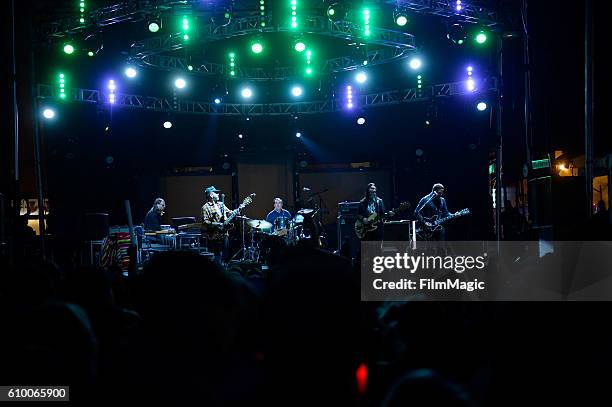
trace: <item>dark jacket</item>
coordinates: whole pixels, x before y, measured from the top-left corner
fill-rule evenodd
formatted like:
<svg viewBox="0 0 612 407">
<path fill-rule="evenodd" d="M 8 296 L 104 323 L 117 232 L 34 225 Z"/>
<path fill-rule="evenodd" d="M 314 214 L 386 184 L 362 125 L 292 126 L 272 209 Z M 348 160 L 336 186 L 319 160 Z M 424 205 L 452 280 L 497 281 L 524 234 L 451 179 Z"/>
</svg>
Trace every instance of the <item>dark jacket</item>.
<svg viewBox="0 0 612 407">
<path fill-rule="evenodd" d="M 151 208 L 145 217 L 144 222 L 144 227 L 145 231 L 160 231 L 161 229 L 160 223 L 161 219 L 160 215 L 155 208 Z"/>
<path fill-rule="evenodd" d="M 439 215 L 441 217 L 446 217 L 451 215 L 447 208 L 445 199 L 442 197 L 438 198 L 434 198 L 435 194 L 436 193 L 432 192 L 431 193 L 423 197 L 419 202 L 415 210 L 415 216 L 420 222 L 425 222 L 425 218 L 430 218 L 435 215 Z"/>
</svg>

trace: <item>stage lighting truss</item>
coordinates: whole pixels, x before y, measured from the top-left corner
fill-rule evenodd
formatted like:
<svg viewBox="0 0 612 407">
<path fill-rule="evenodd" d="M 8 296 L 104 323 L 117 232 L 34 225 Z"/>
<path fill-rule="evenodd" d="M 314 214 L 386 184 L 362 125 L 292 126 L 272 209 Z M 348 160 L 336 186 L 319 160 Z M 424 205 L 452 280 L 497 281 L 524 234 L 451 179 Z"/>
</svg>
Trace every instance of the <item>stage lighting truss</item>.
<svg viewBox="0 0 612 407">
<path fill-rule="evenodd" d="M 172 113 L 178 113 L 208 115 L 243 116 L 296 115 L 327 113 L 346 109 L 346 100 L 342 98 L 302 102 L 278 103 L 216 103 L 211 100 L 204 101 L 180 100 L 175 104 L 172 98 L 168 98 L 118 93 L 116 97 L 115 108 L 122 106 Z M 498 89 L 496 77 L 489 77 L 482 81 L 482 85 L 474 92 L 468 91 L 465 86 L 465 81 L 433 85 L 424 87 L 419 98 L 416 88 L 396 90 L 366 94 L 354 94 L 353 103 L 361 109 L 394 105 L 402 103 L 431 103 L 439 98 L 457 97 L 478 94 L 484 97 L 489 93 L 494 95 Z M 106 102 L 108 95 L 106 91 L 72 88 L 65 102 L 75 102 L 96 103 L 101 105 Z M 37 89 L 37 96 L 43 98 L 59 98 L 59 91 L 56 86 L 38 84 Z"/>
<path fill-rule="evenodd" d="M 403 31 L 379 28 L 372 26 L 368 39 L 368 51 L 363 59 L 355 60 L 354 55 L 344 55 L 324 60 L 315 60 L 312 70 L 318 74 L 327 74 L 351 70 L 364 65 L 379 65 L 406 58 L 412 55 L 416 48 L 414 36 Z M 136 42 L 130 48 L 131 55 L 127 58 L 130 64 L 163 70 L 187 70 L 187 59 L 168 54 L 186 47 L 180 33 L 152 38 Z M 230 23 L 223 27 L 217 26 L 212 22 L 199 26 L 202 33 L 208 33 L 200 40 L 205 43 L 251 34 L 254 38 L 265 39 L 265 32 L 292 32 L 289 25 L 261 29 L 259 16 L 241 18 L 233 18 Z M 362 35 L 361 25 L 346 21 L 331 22 L 326 18 L 320 16 L 302 15 L 300 19 L 300 27 L 312 34 L 340 38 L 349 44 L 358 42 Z M 303 66 L 290 66 L 288 67 L 276 67 L 268 69 L 242 67 L 236 70 L 234 77 L 252 80 L 287 80 L 303 75 Z M 193 74 L 206 75 L 229 75 L 230 67 L 210 61 L 201 61 L 199 65 L 194 65 Z"/>
<path fill-rule="evenodd" d="M 62 38 L 80 32 L 86 31 L 89 27 L 94 26 L 99 28 L 121 23 L 139 21 L 146 21 L 150 16 L 160 12 L 159 2 L 139 2 L 132 0 L 118 1 L 114 4 L 107 5 L 94 9 L 90 7 L 87 10 L 87 25 L 82 24 L 71 15 L 67 16 L 61 14 L 38 27 L 38 33 L 41 41 L 56 38 Z M 482 1 L 462 2 L 462 10 L 458 11 L 453 7 L 449 7 L 449 1 L 413 0 L 402 0 L 401 5 L 403 10 L 407 12 L 415 12 L 421 14 L 435 15 L 462 23 L 478 24 L 490 30 L 501 29 L 503 25 L 511 26 L 512 22 L 505 14 L 499 13 Z M 345 20 L 345 9 L 340 2 L 326 2 L 320 14 L 327 20 L 340 21 Z M 184 0 L 185 5 L 197 7 L 202 1 L 200 0 Z M 242 17 L 251 13 L 252 9 L 247 9 L 240 15 L 234 11 L 231 17 Z M 270 13 L 266 13 L 266 27 L 270 27 Z M 171 10 L 171 6 L 165 5 L 162 9 Z M 231 5 L 233 1 L 229 0 L 222 3 Z M 226 23 L 214 25 L 218 27 L 226 26 Z M 334 9 L 333 15 L 329 15 L 330 9 Z"/>
</svg>

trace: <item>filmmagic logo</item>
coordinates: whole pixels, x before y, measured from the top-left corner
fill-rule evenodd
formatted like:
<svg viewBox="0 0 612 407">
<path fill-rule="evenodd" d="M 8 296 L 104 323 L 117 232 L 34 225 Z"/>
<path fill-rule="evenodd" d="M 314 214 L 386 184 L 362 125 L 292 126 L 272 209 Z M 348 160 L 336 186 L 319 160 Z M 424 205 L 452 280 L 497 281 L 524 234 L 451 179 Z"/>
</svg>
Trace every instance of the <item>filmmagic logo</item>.
<svg viewBox="0 0 612 407">
<path fill-rule="evenodd" d="M 419 256 L 413 256 L 406 253 L 396 253 L 395 256 L 377 256 L 373 258 L 373 264 L 372 271 L 377 274 L 392 270 L 401 270 L 406 271 L 412 274 L 420 270 L 436 270 L 453 271 L 457 273 L 462 273 L 467 270 L 481 270 L 485 268 L 485 263 L 486 253 L 480 256 L 427 256 L 423 253 Z"/>
</svg>

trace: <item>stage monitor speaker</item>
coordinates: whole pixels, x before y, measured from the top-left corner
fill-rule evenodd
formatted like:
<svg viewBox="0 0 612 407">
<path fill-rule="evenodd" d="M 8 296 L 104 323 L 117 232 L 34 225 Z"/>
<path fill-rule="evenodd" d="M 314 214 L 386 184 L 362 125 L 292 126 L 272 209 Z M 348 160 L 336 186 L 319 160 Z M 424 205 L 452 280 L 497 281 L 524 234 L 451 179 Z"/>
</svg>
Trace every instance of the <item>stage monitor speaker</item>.
<svg viewBox="0 0 612 407">
<path fill-rule="evenodd" d="M 84 240 L 89 241 L 94 241 L 101 240 L 107 237 L 109 233 L 109 215 L 106 213 L 86 213 L 85 218 L 84 231 L 83 229 Z"/>
<path fill-rule="evenodd" d="M 348 257 L 352 258 L 356 257 L 359 252 L 361 242 L 355 233 L 354 225 L 357 218 L 356 216 L 340 216 L 338 219 L 338 245 L 339 253 Z"/>
</svg>

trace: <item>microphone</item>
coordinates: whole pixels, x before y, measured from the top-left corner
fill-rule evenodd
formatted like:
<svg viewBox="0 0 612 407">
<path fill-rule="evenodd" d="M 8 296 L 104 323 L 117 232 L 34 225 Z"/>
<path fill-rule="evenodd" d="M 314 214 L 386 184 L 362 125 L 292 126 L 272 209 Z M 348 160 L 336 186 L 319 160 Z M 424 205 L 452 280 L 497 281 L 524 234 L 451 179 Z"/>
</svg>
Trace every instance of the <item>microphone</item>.
<svg viewBox="0 0 612 407">
<path fill-rule="evenodd" d="M 303 187 L 303 191 L 307 192 L 311 191 L 311 189 L 307 187 Z"/>
<path fill-rule="evenodd" d="M 221 204 L 222 202 L 221 210 L 222 216 L 224 216 L 225 204 L 224 202 L 225 198 L 225 194 L 221 194 Z"/>
</svg>

